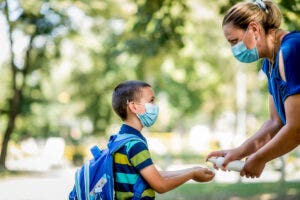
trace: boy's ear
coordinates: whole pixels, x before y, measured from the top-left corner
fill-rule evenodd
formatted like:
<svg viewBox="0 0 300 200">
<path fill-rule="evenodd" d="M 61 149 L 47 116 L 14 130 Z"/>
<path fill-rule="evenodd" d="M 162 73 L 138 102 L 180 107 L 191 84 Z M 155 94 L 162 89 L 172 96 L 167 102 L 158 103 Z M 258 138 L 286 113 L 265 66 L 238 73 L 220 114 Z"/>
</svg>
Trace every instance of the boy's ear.
<svg viewBox="0 0 300 200">
<path fill-rule="evenodd" d="M 137 113 L 137 109 L 134 103 L 133 102 L 129 102 L 128 105 L 128 110 L 133 113 L 136 114 Z"/>
</svg>

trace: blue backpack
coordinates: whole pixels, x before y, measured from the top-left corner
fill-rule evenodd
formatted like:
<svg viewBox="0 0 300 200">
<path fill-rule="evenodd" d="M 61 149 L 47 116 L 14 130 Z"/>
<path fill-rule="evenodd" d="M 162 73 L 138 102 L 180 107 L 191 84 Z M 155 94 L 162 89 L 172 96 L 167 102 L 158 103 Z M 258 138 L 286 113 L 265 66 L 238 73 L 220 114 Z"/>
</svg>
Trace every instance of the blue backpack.
<svg viewBox="0 0 300 200">
<path fill-rule="evenodd" d="M 136 136 L 132 134 L 117 134 L 111 136 L 108 144 L 107 149 L 101 150 L 96 146 L 91 148 L 91 152 L 94 158 L 86 162 L 81 168 L 76 171 L 75 176 L 75 185 L 73 189 L 69 195 L 69 200 L 114 200 L 114 190 L 113 157 L 114 153 L 127 143 L 133 140 L 138 140 L 144 143 L 146 143 Z M 133 200 L 139 200 L 142 196 L 142 192 L 146 189 L 146 184 L 140 175 L 134 187 L 134 193 Z"/>
</svg>

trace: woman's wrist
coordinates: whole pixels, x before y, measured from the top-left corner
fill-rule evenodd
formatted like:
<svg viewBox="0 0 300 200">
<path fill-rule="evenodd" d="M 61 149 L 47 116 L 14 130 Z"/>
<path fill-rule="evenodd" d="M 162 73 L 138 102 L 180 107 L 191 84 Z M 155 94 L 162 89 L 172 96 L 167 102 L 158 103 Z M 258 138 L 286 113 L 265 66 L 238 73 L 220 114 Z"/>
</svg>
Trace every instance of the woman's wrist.
<svg viewBox="0 0 300 200">
<path fill-rule="evenodd" d="M 244 158 L 250 154 L 248 151 L 249 151 L 249 148 L 247 143 L 245 143 L 236 148 L 237 152 L 239 152 L 239 154 L 238 159 L 240 160 Z"/>
</svg>

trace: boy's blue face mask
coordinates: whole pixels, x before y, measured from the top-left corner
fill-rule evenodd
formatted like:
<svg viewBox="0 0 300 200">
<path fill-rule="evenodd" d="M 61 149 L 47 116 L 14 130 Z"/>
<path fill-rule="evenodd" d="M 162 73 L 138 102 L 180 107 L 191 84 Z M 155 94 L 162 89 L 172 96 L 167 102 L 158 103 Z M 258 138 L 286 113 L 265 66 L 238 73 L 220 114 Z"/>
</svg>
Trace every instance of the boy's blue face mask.
<svg viewBox="0 0 300 200">
<path fill-rule="evenodd" d="M 258 60 L 259 58 L 259 56 L 258 51 L 256 46 L 252 49 L 248 49 L 245 45 L 243 40 L 248 32 L 248 28 L 242 40 L 233 46 L 232 47 L 232 52 L 235 58 L 241 62 L 246 63 L 250 63 Z"/>
<path fill-rule="evenodd" d="M 144 114 L 137 114 L 137 116 L 141 122 L 143 126 L 150 127 L 154 124 L 158 116 L 159 111 L 159 107 L 157 105 L 150 103 L 145 103 L 145 107 L 146 111 Z"/>
</svg>

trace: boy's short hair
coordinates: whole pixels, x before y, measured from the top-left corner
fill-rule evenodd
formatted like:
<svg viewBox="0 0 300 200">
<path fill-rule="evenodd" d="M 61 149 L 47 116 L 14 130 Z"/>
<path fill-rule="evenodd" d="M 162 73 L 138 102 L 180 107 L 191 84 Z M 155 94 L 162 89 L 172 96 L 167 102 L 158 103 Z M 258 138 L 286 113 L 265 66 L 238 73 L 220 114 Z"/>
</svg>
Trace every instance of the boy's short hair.
<svg viewBox="0 0 300 200">
<path fill-rule="evenodd" d="M 127 103 L 133 101 L 137 101 L 140 99 L 141 95 L 141 88 L 150 87 L 152 86 L 148 84 L 148 83 L 140 81 L 134 80 L 130 80 L 132 81 L 126 81 L 121 83 L 117 86 L 115 88 L 112 97 L 112 106 L 117 115 L 123 120 L 123 121 L 127 119 Z"/>
</svg>

